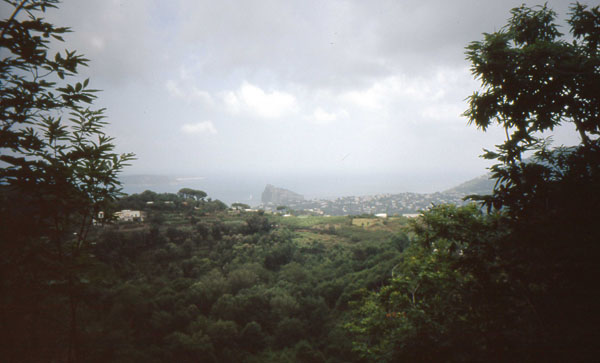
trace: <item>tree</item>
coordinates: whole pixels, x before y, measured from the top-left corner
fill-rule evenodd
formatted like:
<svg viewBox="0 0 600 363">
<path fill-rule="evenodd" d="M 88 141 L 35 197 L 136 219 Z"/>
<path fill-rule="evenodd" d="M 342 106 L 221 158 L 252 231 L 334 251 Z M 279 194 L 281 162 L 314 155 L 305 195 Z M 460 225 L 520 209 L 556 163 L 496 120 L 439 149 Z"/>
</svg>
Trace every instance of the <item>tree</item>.
<svg viewBox="0 0 600 363">
<path fill-rule="evenodd" d="M 242 347 L 246 350 L 252 352 L 256 352 L 261 350 L 265 345 L 265 334 L 262 330 L 262 327 L 256 321 L 251 321 L 245 325 L 241 332 L 240 337 L 240 342 Z"/>
<path fill-rule="evenodd" d="M 470 197 L 483 203 L 489 214 L 483 215 L 476 209 L 434 207 L 412 223 L 412 239 L 395 271 L 393 281 L 376 292 L 367 292 L 363 300 L 355 304 L 354 317 L 346 327 L 355 335 L 354 348 L 366 357 L 382 361 L 416 360 L 441 361 L 594 361 L 600 352 L 593 340 L 600 335 L 597 286 L 600 232 L 597 226 L 600 201 L 600 9 L 576 4 L 571 6 L 569 22 L 573 41 L 563 39 L 554 20 L 556 14 L 545 6 L 530 8 L 523 6 L 512 10 L 507 26 L 468 46 L 467 53 L 474 74 L 482 83 L 482 90 L 471 95 L 466 113 L 470 123 L 485 131 L 495 123 L 506 130 L 506 141 L 493 151 L 486 150 L 484 157 L 499 162 L 490 169 L 496 184 L 491 195 Z M 572 125 L 581 139 L 579 144 L 571 147 L 552 147 L 544 135 L 560 125 Z"/>
<path fill-rule="evenodd" d="M 0 52 L 5 56 L 0 62 L 0 232 L 4 257 L 0 263 L 2 279 L 0 287 L 1 304 L 0 315 L 6 335 L 3 346 L 12 350 L 1 354 L 9 361 L 77 360 L 79 333 L 77 314 L 88 279 L 84 271 L 90 263 L 89 234 L 93 219 L 119 195 L 120 189 L 117 174 L 134 155 L 130 154 L 117 155 L 114 151 L 114 140 L 101 130 L 105 124 L 103 110 L 90 108 L 97 91 L 88 87 L 89 81 L 69 83 L 64 79 L 75 77 L 79 67 L 87 65 L 87 59 L 73 51 L 50 55 L 50 40 L 63 41 L 62 35 L 69 32 L 69 28 L 57 27 L 44 21 L 39 14 L 57 6 L 58 0 L 4 1 L 14 8 L 9 18 L 0 22 Z M 67 327 L 60 321 L 68 321 Z"/>
<path fill-rule="evenodd" d="M 507 140 L 494 151 L 485 150 L 484 158 L 500 161 L 490 170 L 497 181 L 493 196 L 482 198 L 486 206 L 498 209 L 505 207 L 510 211 L 517 213 L 530 201 L 532 195 L 540 195 L 533 184 L 539 179 L 546 180 L 558 177 L 551 169 L 556 164 L 542 165 L 547 158 L 548 144 L 541 133 L 550 131 L 564 123 L 572 123 L 580 136 L 580 149 L 596 153 L 600 131 L 600 26 L 600 12 L 598 7 L 590 9 L 583 5 L 578 4 L 571 6 L 571 17 L 568 21 L 574 39 L 572 43 L 563 40 L 554 19 L 556 14 L 545 6 L 533 8 L 522 6 L 511 11 L 512 17 L 504 30 L 484 35 L 484 40 L 471 43 L 467 48 L 467 58 L 471 61 L 473 75 L 482 82 L 483 91 L 474 93 L 469 99 L 469 108 L 464 114 L 470 122 L 484 131 L 495 122 L 505 129 Z M 538 152 L 538 162 L 525 162 L 525 156 L 532 151 Z"/>
<path fill-rule="evenodd" d="M 465 207 L 447 206 L 436 206 L 423 213 L 420 218 L 410 222 L 414 238 L 409 247 L 403 251 L 402 260 L 393 269 L 394 276 L 391 281 L 376 292 L 363 291 L 361 300 L 352 303 L 354 316 L 346 326 L 353 336 L 354 350 L 368 360 L 387 362 L 408 361 L 475 361 L 508 360 L 502 353 L 505 347 L 503 339 L 494 339 L 511 324 L 493 309 L 510 312 L 505 295 L 506 287 L 499 282 L 499 272 L 492 273 L 485 279 L 474 280 L 474 275 L 458 268 L 468 258 L 464 252 L 483 243 L 488 246 L 493 245 L 503 235 L 498 233 L 497 217 L 484 214 L 473 204 Z M 488 300 L 488 290 L 481 292 L 480 283 L 489 285 L 499 294 Z M 492 355 L 490 351 L 497 351 L 498 355 Z M 489 268 L 491 263 L 483 266 Z"/>
<path fill-rule="evenodd" d="M 199 201 L 203 200 L 207 196 L 206 192 L 200 190 L 196 190 L 188 188 L 183 188 L 178 191 L 178 193 L 182 198 L 187 199 L 194 199 L 195 201 Z"/>
<path fill-rule="evenodd" d="M 272 227 L 267 217 L 256 214 L 252 214 L 245 220 L 246 224 L 245 232 L 248 234 L 261 233 L 266 233 L 270 231 Z"/>
<path fill-rule="evenodd" d="M 231 206 L 233 209 L 242 210 L 250 209 L 250 206 L 246 204 L 242 203 L 241 203 L 235 202 L 237 203 L 233 203 Z"/>
<path fill-rule="evenodd" d="M 491 168 L 496 185 L 491 196 L 475 197 L 490 209 L 501 211 L 511 232 L 492 258 L 501 264 L 508 279 L 523 305 L 519 318 L 524 335 L 519 340 L 529 343 L 529 347 L 521 346 L 522 351 L 530 355 L 527 360 L 538 359 L 586 360 L 599 354 L 591 339 L 600 335 L 598 307 L 600 298 L 594 293 L 600 255 L 600 233 L 598 227 L 600 197 L 600 8 L 574 4 L 570 9 L 569 23 L 572 40 L 563 39 L 554 20 L 556 14 L 545 6 L 532 8 L 523 6 L 512 10 L 512 17 L 504 30 L 483 36 L 485 40 L 469 44 L 467 54 L 473 73 L 482 82 L 483 90 L 472 95 L 469 100 L 469 108 L 465 113 L 471 123 L 484 131 L 495 122 L 506 130 L 506 141 L 494 151 L 486 151 L 483 157 L 500 162 Z M 579 145 L 552 148 L 542 133 L 570 123 L 580 137 Z"/>
</svg>

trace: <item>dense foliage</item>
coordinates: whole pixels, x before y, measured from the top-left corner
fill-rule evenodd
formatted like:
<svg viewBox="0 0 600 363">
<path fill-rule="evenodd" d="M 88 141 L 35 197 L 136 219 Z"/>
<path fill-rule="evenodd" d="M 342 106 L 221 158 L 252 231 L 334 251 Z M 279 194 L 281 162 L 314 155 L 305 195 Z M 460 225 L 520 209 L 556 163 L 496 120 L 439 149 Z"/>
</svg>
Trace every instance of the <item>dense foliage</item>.
<svg viewBox="0 0 600 363">
<path fill-rule="evenodd" d="M 555 13 L 545 6 L 531 9 L 524 6 L 514 9 L 507 27 L 467 46 L 467 53 L 474 74 L 482 83 L 482 90 L 471 96 L 466 116 L 483 131 L 497 123 L 506 130 L 506 141 L 494 151 L 486 151 L 484 157 L 500 162 L 491 169 L 496 185 L 491 196 L 472 196 L 486 207 L 488 214 L 473 210 L 444 207 L 433 208 L 414 224 L 415 238 L 398 268 L 399 274 L 389 285 L 368 295 L 355 305 L 355 318 L 346 326 L 355 336 L 355 350 L 367 359 L 378 361 L 594 361 L 600 352 L 594 342 L 600 337 L 599 312 L 600 300 L 595 287 L 595 276 L 599 276 L 600 233 L 597 227 L 600 201 L 600 48 L 600 10 L 576 4 L 571 7 L 570 20 L 572 43 L 562 39 L 554 21 Z M 548 132 L 562 124 L 572 124 L 581 138 L 578 146 L 552 148 L 542 132 Z"/>
<path fill-rule="evenodd" d="M 103 110 L 92 109 L 95 90 L 88 89 L 88 80 L 70 83 L 66 79 L 76 77 L 79 66 L 85 66 L 87 60 L 74 52 L 68 51 L 51 55 L 49 49 L 51 41 L 59 42 L 69 29 L 56 27 L 44 21 L 40 14 L 58 3 L 53 1 L 4 1 L 14 8 L 8 19 L 0 21 L 0 160 L 0 240 L 2 251 L 0 262 L 0 311 L 2 349 L 0 353 L 4 361 L 73 361 L 78 359 L 79 341 L 79 307 L 90 281 L 89 234 L 93 218 L 119 195 L 118 172 L 133 155 L 115 155 L 113 140 L 103 133 Z"/>
<path fill-rule="evenodd" d="M 82 305 L 85 317 L 80 339 L 86 362 L 118 361 L 181 362 L 279 362 L 283 361 L 326 362 L 361 361 L 354 352 L 343 326 L 349 309 L 348 303 L 370 289 L 376 289 L 389 281 L 391 269 L 398 263 L 408 238 L 404 232 L 407 219 L 401 218 L 380 222 L 368 229 L 352 225 L 352 217 L 290 217 L 230 209 L 208 212 L 200 206 L 190 209 L 179 194 L 155 194 L 155 202 L 144 206 L 143 212 L 161 216 L 159 223 L 152 219 L 130 222 L 115 222 L 95 229 L 98 237 L 93 249 L 99 278 Z M 120 199 L 114 209 L 119 209 L 144 195 L 153 195 L 150 191 Z M 171 202 L 160 206 L 159 197 Z"/>
</svg>

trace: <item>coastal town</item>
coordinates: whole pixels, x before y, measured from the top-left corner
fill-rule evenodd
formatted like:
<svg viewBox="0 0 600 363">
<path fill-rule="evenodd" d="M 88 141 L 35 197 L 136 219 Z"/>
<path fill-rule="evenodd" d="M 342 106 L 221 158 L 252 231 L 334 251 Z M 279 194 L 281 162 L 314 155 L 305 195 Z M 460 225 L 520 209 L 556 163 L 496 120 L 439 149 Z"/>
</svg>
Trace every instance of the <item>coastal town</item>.
<svg viewBox="0 0 600 363">
<path fill-rule="evenodd" d="M 360 196 L 345 196 L 327 199 L 306 199 L 301 195 L 292 191 L 270 185 L 267 185 L 262 195 L 262 204 L 256 208 L 267 211 L 292 214 L 333 215 L 331 216 L 368 214 L 372 215 L 394 215 L 413 216 L 421 211 L 434 205 L 447 204 L 463 205 L 469 202 L 466 197 L 473 194 L 485 194 L 492 190 L 492 185 L 486 175 L 464 183 L 454 188 L 442 192 L 426 193 L 403 192 L 394 194 L 388 193 Z"/>
</svg>

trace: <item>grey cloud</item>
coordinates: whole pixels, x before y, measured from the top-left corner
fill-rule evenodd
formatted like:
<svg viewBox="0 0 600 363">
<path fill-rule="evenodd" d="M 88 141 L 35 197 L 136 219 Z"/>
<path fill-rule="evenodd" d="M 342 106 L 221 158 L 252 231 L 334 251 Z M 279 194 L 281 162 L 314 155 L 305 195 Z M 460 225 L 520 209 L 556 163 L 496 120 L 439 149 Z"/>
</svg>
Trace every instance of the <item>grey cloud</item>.
<svg viewBox="0 0 600 363">
<path fill-rule="evenodd" d="M 66 43 L 58 43 L 56 50 L 75 49 L 90 59 L 90 70 L 82 70 L 83 74 L 88 73 L 92 74 L 95 84 L 100 83 L 103 87 L 127 84 L 129 81 L 138 82 L 153 82 L 152 77 L 160 67 L 162 59 L 161 52 L 157 52 L 164 41 L 159 31 L 152 23 L 151 9 L 153 2 L 139 0 L 131 1 L 120 0 L 94 1 L 64 1 L 58 10 L 49 10 L 47 14 L 48 20 L 57 25 L 70 27 L 74 32 L 65 37 Z"/>
<path fill-rule="evenodd" d="M 475 0 L 435 1 L 428 0 L 420 1 L 391 1 L 356 2 L 357 12 L 368 22 L 372 23 L 376 35 L 377 46 L 375 52 L 386 61 L 387 66 L 397 72 L 425 72 L 441 65 L 459 67 L 467 65 L 464 53 L 465 46 L 471 42 L 482 39 L 482 33 L 500 30 L 506 23 L 510 15 L 510 10 L 525 3 L 530 7 L 544 2 L 516 0 L 490 1 Z M 563 0 L 548 1 L 548 5 L 558 13 L 557 21 L 563 25 L 563 33 L 569 29 L 563 21 L 568 10 L 568 2 Z"/>
<path fill-rule="evenodd" d="M 168 2 L 148 1 L 103 0 L 99 1 L 66 1 L 59 11 L 50 11 L 49 18 L 73 27 L 75 33 L 69 36 L 69 43 L 93 60 L 94 74 L 112 84 L 118 84 L 129 78 L 141 82 L 153 82 L 157 72 L 164 73 L 187 62 L 198 68 L 200 79 L 208 85 L 221 84 L 224 79 L 236 84 L 245 79 L 251 82 L 272 82 L 275 87 L 289 82 L 312 88 L 327 88 L 335 90 L 366 87 L 373 82 L 397 73 L 427 73 L 442 65 L 446 67 L 465 67 L 464 48 L 470 41 L 481 39 L 481 32 L 497 30 L 506 23 L 511 8 L 521 4 L 522 0 L 496 1 L 467 0 L 383 1 L 283 1 L 181 0 Z M 548 3 L 564 18 L 568 5 L 567 1 L 555 0 Z"/>
<path fill-rule="evenodd" d="M 184 170 L 236 170 L 246 168 L 261 171 L 319 170 L 359 171 L 380 170 L 401 171 L 417 167 L 445 170 L 461 168 L 477 175 L 484 162 L 477 158 L 483 147 L 493 148 L 503 136 L 492 130 L 484 134 L 467 125 L 458 113 L 466 107 L 465 97 L 478 86 L 468 73 L 463 49 L 470 41 L 482 39 L 482 33 L 497 30 L 506 23 L 511 8 L 520 5 L 523 0 L 388 1 L 336 0 L 331 1 L 157 0 L 69 0 L 47 14 L 51 22 L 72 27 L 75 32 L 67 36 L 66 46 L 81 52 L 91 59 L 90 68 L 83 73 L 90 76 L 95 87 L 105 88 L 96 105 L 107 107 L 111 125 L 108 133 L 117 137 L 120 151 L 134 151 L 139 155 L 132 172 L 158 172 Z M 260 120 L 255 112 L 227 112 L 221 95 L 235 95 L 243 111 L 262 110 L 262 115 L 279 115 L 282 122 Z M 294 112 L 269 111 L 264 105 L 270 104 L 272 95 L 290 95 L 295 102 L 283 102 L 280 109 Z M 564 19 L 568 2 L 553 0 L 548 3 Z M 260 88 L 245 96 L 241 92 L 245 83 Z M 184 126 L 192 135 L 181 132 Z M 339 163 L 350 152 L 350 157 Z"/>
<path fill-rule="evenodd" d="M 464 48 L 469 42 L 481 39 L 481 32 L 499 30 L 506 23 L 510 9 L 521 4 L 523 0 L 497 1 L 466 0 L 452 1 L 395 1 L 311 1 L 291 2 L 269 1 L 236 2 L 228 1 L 181 1 L 181 18 L 183 24 L 179 38 L 193 44 L 202 61 L 205 74 L 228 76 L 233 68 L 246 78 L 261 77 L 265 69 L 276 73 L 281 81 L 293 82 L 316 88 L 322 87 L 335 89 L 364 87 L 375 80 L 387 77 L 398 72 L 411 73 L 426 73 L 441 66 L 466 67 Z M 568 5 L 565 1 L 555 0 L 548 3 L 560 13 L 559 19 L 563 19 Z"/>
</svg>

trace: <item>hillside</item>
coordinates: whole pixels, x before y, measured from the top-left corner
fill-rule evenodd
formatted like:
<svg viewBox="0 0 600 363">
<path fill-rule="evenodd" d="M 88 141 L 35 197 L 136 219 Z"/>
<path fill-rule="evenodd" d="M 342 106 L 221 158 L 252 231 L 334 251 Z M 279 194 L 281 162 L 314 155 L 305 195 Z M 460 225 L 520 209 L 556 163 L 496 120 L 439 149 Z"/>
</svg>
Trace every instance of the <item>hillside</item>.
<svg viewBox="0 0 600 363">
<path fill-rule="evenodd" d="M 489 174 L 485 174 L 467 181 L 445 191 L 442 193 L 454 193 L 467 195 L 474 194 L 488 194 L 492 192 L 494 185 L 495 181 L 491 179 Z"/>
<path fill-rule="evenodd" d="M 81 307 L 87 315 L 86 333 L 99 347 L 87 357 L 89 361 L 111 361 L 124 355 L 136 357 L 133 361 L 160 361 L 279 362 L 284 361 L 337 362 L 360 361 L 353 351 L 344 328 L 350 308 L 349 304 L 361 290 L 374 289 L 389 281 L 391 270 L 401 261 L 401 251 L 407 246 L 406 219 L 360 218 L 360 226 L 349 217 L 290 217 L 211 207 L 211 203 L 182 198 L 176 195 L 147 192 L 143 197 L 149 200 L 139 205 L 148 217 L 145 221 L 112 223 L 95 229 L 94 254 L 98 260 L 98 269 L 104 272 L 92 298 Z M 129 196 L 118 202 L 117 209 L 131 206 L 141 196 Z M 90 328 L 100 324 L 110 328 L 101 334 Z M 121 344 L 112 344 L 115 337 L 121 337 Z"/>
</svg>

